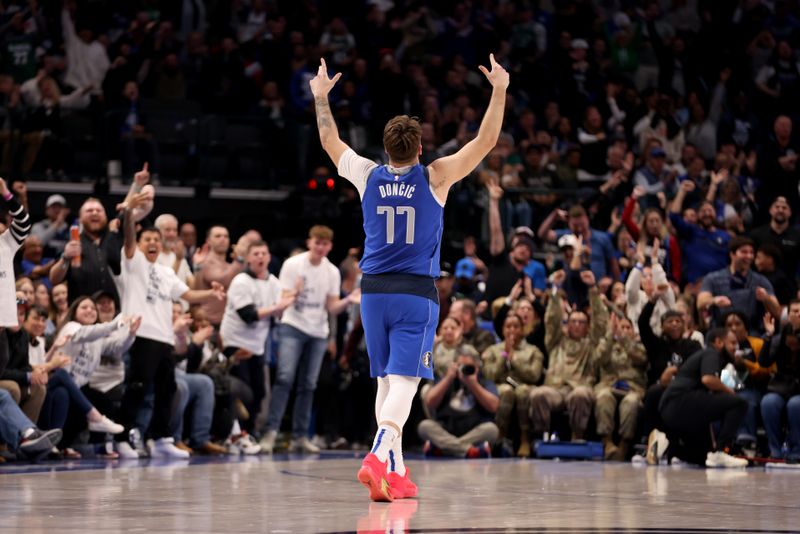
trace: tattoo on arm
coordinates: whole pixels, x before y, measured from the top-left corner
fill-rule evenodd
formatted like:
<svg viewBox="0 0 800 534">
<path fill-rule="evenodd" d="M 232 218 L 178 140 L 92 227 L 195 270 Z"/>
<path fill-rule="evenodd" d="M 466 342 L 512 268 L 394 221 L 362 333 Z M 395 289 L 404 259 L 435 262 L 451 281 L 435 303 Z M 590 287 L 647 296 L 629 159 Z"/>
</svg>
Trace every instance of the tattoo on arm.
<svg viewBox="0 0 800 534">
<path fill-rule="evenodd" d="M 332 114 L 327 97 L 317 97 L 315 100 L 315 105 L 317 117 L 317 122 L 319 130 L 331 128 L 333 122 Z"/>
</svg>

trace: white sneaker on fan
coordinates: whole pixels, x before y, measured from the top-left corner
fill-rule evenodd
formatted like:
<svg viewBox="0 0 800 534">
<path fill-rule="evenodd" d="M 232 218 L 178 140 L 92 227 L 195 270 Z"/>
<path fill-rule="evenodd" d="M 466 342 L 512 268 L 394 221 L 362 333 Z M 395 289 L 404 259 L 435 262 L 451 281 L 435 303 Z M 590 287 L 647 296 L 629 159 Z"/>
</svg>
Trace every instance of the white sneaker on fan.
<svg viewBox="0 0 800 534">
<path fill-rule="evenodd" d="M 738 458 L 732 456 L 722 451 L 712 452 L 707 453 L 706 466 L 709 467 L 737 468 L 748 467 L 748 462 L 746 459 Z"/>
<path fill-rule="evenodd" d="M 151 458 L 174 459 L 190 459 L 190 454 L 186 451 L 182 450 L 175 447 L 173 438 L 160 438 L 162 439 L 155 440 L 150 450 Z"/>
<path fill-rule="evenodd" d="M 105 416 L 104 416 L 98 421 L 90 421 L 88 424 L 88 428 L 90 432 L 117 434 L 121 433 L 125 430 L 123 426 L 113 421 Z"/>
</svg>

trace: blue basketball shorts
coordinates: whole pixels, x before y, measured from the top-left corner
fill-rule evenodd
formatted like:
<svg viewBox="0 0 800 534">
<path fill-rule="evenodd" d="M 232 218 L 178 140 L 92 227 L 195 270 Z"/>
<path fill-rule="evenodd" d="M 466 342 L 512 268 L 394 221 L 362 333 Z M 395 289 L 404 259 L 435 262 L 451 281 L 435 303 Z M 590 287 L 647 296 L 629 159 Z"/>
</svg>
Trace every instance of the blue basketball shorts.
<svg viewBox="0 0 800 534">
<path fill-rule="evenodd" d="M 438 323 L 439 304 L 427 298 L 413 295 L 397 294 L 368 293 L 361 296 L 361 312 L 372 377 L 384 377 L 389 374 L 433 379 L 433 369 L 432 352 L 435 335 Z"/>
</svg>

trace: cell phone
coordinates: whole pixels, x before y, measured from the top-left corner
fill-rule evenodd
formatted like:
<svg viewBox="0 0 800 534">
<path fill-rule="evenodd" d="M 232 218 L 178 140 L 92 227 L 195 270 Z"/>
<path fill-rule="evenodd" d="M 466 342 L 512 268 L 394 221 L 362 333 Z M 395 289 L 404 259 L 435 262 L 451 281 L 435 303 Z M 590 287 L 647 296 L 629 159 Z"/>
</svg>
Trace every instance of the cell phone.
<svg viewBox="0 0 800 534">
<path fill-rule="evenodd" d="M 516 389 L 519 385 L 519 383 L 509 376 L 509 377 L 506 378 L 506 382 L 514 388 Z"/>
</svg>

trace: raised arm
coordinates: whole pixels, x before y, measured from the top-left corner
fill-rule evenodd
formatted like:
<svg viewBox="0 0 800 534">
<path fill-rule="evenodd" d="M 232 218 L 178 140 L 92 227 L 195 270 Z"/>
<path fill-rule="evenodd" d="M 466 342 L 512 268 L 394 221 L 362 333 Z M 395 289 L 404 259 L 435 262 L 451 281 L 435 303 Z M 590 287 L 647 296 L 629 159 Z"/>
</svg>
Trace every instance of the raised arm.
<svg viewBox="0 0 800 534">
<path fill-rule="evenodd" d="M 509 75 L 502 66 L 495 61 L 494 56 L 490 55 L 491 72 L 483 66 L 479 67 L 491 84 L 493 88 L 491 99 L 476 137 L 454 154 L 435 160 L 429 167 L 431 184 L 434 192 L 440 200 L 445 200 L 451 186 L 466 176 L 482 161 L 495 145 L 499 136 L 502 125 L 506 99 L 506 92 L 509 82 Z"/>
<path fill-rule="evenodd" d="M 338 167 L 340 158 L 349 146 L 340 139 L 338 129 L 334 120 L 328 99 L 328 94 L 341 76 L 341 73 L 336 73 L 332 78 L 328 78 L 326 62 L 322 59 L 316 76 L 309 83 L 314 98 L 318 130 L 322 147 L 330 157 L 334 165 Z"/>
<path fill-rule="evenodd" d="M 503 194 L 503 189 L 499 184 L 494 181 L 490 181 L 486 186 L 489 194 L 489 209 L 490 247 L 490 253 L 493 257 L 501 254 L 505 248 L 505 241 L 502 229 L 500 214 L 499 201 Z"/>
</svg>

